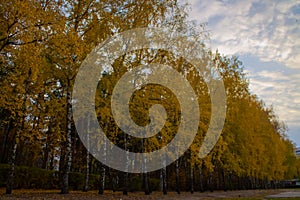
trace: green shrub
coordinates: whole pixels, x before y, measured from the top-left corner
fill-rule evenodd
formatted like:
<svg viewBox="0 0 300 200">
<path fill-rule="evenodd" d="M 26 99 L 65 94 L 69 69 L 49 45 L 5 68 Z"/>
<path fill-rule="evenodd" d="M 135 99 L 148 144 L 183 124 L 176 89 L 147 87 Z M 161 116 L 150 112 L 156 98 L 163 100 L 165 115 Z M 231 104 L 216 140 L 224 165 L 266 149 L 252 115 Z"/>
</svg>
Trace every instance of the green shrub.
<svg viewBox="0 0 300 200">
<path fill-rule="evenodd" d="M 150 178 L 149 183 L 149 185 L 152 191 L 159 191 L 160 189 L 160 179 L 156 178 Z"/>
<path fill-rule="evenodd" d="M 132 181 L 128 184 L 130 184 L 130 191 L 141 191 L 142 189 L 142 180 L 140 176 L 133 176 L 130 181 Z"/>
<path fill-rule="evenodd" d="M 19 166 L 15 166 L 15 174 L 13 182 L 13 188 L 34 189 L 60 189 L 60 174 L 58 171 L 54 171 L 33 167 Z M 70 189 L 77 190 L 82 190 L 84 185 L 85 175 L 77 172 L 70 172 L 69 177 L 69 183 Z M 5 164 L 0 164 L 0 187 L 5 187 L 8 178 L 9 170 L 9 165 Z M 98 189 L 98 175 L 91 174 L 89 178 L 89 189 Z"/>
<path fill-rule="evenodd" d="M 0 164 L 0 187 L 5 187 L 6 185 L 7 180 L 8 176 L 9 169 L 9 165 L 4 164 Z"/>
</svg>

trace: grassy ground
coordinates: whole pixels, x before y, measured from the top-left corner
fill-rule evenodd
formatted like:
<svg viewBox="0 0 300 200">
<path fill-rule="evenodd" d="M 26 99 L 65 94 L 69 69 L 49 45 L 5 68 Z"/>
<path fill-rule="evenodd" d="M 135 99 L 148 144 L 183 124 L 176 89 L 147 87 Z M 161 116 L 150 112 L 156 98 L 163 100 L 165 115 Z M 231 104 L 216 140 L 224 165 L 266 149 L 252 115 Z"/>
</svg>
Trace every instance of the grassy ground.
<svg viewBox="0 0 300 200">
<path fill-rule="evenodd" d="M 296 191 L 294 190 L 283 189 L 277 190 L 252 190 L 230 191 L 226 192 L 222 191 L 209 192 L 199 193 L 201 192 L 196 192 L 192 194 L 184 192 L 179 195 L 174 192 L 170 192 L 166 195 L 164 195 L 160 192 L 154 192 L 150 195 L 144 195 L 144 193 L 140 192 L 129 193 L 127 196 L 123 195 L 122 192 L 118 192 L 106 191 L 104 195 L 98 195 L 96 191 L 83 192 L 79 191 L 71 191 L 70 194 L 64 195 L 59 194 L 59 190 L 14 190 L 12 195 L 5 195 L 5 189 L 1 187 L 0 192 L 0 200 L 12 200 L 19 199 L 17 200 L 25 199 L 40 200 L 49 199 L 80 200 L 93 200 L 99 199 L 108 200 L 112 199 L 127 200 L 153 200 L 158 199 L 162 200 L 177 199 L 187 200 L 210 199 L 224 199 L 233 200 L 237 199 L 241 200 L 256 199 L 264 199 L 266 196 L 283 192 L 290 191 Z M 287 198 L 290 200 L 300 199 L 300 198 Z M 280 200 L 284 200 L 281 197 Z"/>
</svg>

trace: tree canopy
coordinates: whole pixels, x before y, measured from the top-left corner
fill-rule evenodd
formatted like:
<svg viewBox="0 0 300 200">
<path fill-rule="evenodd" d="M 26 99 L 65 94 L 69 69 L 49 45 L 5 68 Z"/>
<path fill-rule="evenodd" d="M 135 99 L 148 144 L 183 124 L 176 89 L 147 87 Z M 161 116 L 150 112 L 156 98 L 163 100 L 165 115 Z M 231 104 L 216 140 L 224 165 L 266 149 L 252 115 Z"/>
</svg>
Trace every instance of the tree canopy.
<svg viewBox="0 0 300 200">
<path fill-rule="evenodd" d="M 84 60 L 93 49 L 107 38 L 127 30 L 138 28 L 171 26 L 175 30 L 179 30 L 198 40 L 209 37 L 204 24 L 199 27 L 188 21 L 185 7 L 172 0 L 145 0 L 139 1 L 123 0 L 119 1 L 107 0 L 102 1 L 94 0 L 73 1 L 69 0 L 32 0 L 26 1 L 16 0 L 10 1 L 0 0 L 0 119 L 1 163 L 10 163 L 7 187 L 7 194 L 12 192 L 15 166 L 27 166 L 59 171 L 62 193 L 69 193 L 69 172 L 87 173 L 86 186 L 87 191 L 89 172 L 100 176 L 99 188 L 105 189 L 106 175 L 109 174 L 113 177 L 120 177 L 121 172 L 108 168 L 89 155 L 77 134 L 72 117 L 72 89 L 79 68 Z M 286 136 L 287 126 L 277 118 L 272 107 L 266 106 L 264 102 L 249 91 L 249 82 L 242 63 L 236 56 L 228 57 L 205 47 L 205 39 L 201 44 L 203 56 L 203 66 L 210 62 L 216 67 L 224 82 L 227 99 L 226 121 L 221 136 L 216 145 L 209 155 L 202 159 L 198 157 L 199 151 L 211 120 L 211 105 L 210 92 L 204 79 L 188 61 L 174 53 L 161 50 L 140 49 L 117 58 L 112 65 L 110 71 L 103 72 L 97 88 L 95 110 L 100 125 L 113 143 L 128 151 L 139 152 L 149 152 L 154 151 L 168 144 L 174 137 L 180 125 L 180 105 L 175 95 L 168 88 L 155 84 L 151 84 L 138 88 L 134 93 L 129 104 L 130 113 L 134 122 L 142 127 L 149 123 L 149 108 L 155 104 L 160 104 L 166 109 L 167 119 L 162 130 L 155 136 L 145 139 L 136 138 L 122 132 L 114 120 L 111 111 L 111 99 L 113 90 L 118 80 L 127 72 L 143 64 L 158 63 L 171 66 L 187 79 L 197 96 L 200 110 L 200 120 L 197 134 L 190 148 L 175 162 L 160 172 L 153 172 L 149 175 L 167 180 L 169 185 L 178 191 L 185 187 L 192 191 L 196 182 L 201 190 L 205 189 L 234 187 L 243 188 L 266 187 L 285 179 L 300 178 L 299 161 L 295 156 L 293 143 Z M 121 181 L 128 187 L 128 177 L 132 182 L 136 175 L 125 173 Z M 148 191 L 149 177 L 145 176 L 141 187 Z M 119 184 L 116 178 L 111 178 L 112 188 Z M 166 180 L 163 185 L 166 190 Z"/>
</svg>

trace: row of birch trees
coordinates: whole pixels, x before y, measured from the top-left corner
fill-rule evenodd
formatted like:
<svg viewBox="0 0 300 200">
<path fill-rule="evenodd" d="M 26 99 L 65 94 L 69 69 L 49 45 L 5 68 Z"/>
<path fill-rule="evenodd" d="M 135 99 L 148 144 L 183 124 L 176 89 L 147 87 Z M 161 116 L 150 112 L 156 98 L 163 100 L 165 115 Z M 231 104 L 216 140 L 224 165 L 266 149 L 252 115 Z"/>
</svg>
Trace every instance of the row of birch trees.
<svg viewBox="0 0 300 200">
<path fill-rule="evenodd" d="M 204 24 L 196 25 L 187 21 L 187 12 L 186 7 L 170 0 L 143 0 L 139 1 L 125 0 L 118 1 L 110 0 L 99 1 L 95 0 L 30 0 L 26 1 L 16 0 L 9 1 L 0 0 L 0 119 L 1 163 L 10 163 L 10 168 L 6 193 L 12 193 L 15 165 L 21 165 L 59 171 L 61 175 L 61 194 L 69 193 L 69 172 L 78 172 L 86 174 L 84 190 L 88 190 L 90 173 L 99 175 L 99 193 L 102 194 L 107 187 L 108 182 L 115 188 L 122 188 L 125 195 L 130 189 L 130 183 L 137 175 L 119 172 L 103 165 L 89 154 L 77 134 L 72 117 L 72 93 L 74 81 L 79 68 L 92 49 L 109 37 L 133 28 L 171 26 L 175 29 L 188 31 L 195 38 L 207 39 L 209 37 Z M 96 111 L 100 125 L 109 139 L 122 148 L 134 152 L 151 152 L 168 144 L 174 137 L 180 125 L 180 106 L 176 97 L 169 89 L 152 83 L 137 90 L 129 105 L 132 118 L 138 125 L 145 126 L 149 121 L 148 109 L 155 104 L 162 104 L 167 112 L 168 116 L 164 127 L 157 136 L 146 139 L 134 138 L 122 132 L 118 127 L 111 114 L 110 103 L 113 88 L 122 75 L 131 69 L 145 63 L 157 63 L 169 65 L 185 76 L 197 95 L 201 114 L 198 131 L 193 143 L 187 152 L 171 165 L 158 171 L 141 175 L 141 185 L 147 195 L 151 193 L 150 179 L 155 177 L 160 180 L 160 187 L 165 194 L 170 190 L 188 190 L 192 192 L 198 190 L 254 188 L 258 185 L 265 187 L 275 185 L 277 181 L 296 177 L 300 175 L 299 161 L 294 156 L 292 143 L 285 135 L 287 128 L 277 117 L 272 108 L 267 106 L 249 91 L 248 81 L 241 62 L 235 57 L 230 58 L 209 50 L 202 42 L 205 62 L 211 62 L 216 66 L 224 81 L 227 98 L 227 114 L 222 134 L 216 146 L 208 156 L 202 159 L 197 156 L 210 122 L 211 110 L 210 94 L 204 80 L 193 66 L 184 59 L 169 52 L 157 50 L 138 50 L 114 60 L 111 71 L 103 72 L 96 94 Z"/>
</svg>

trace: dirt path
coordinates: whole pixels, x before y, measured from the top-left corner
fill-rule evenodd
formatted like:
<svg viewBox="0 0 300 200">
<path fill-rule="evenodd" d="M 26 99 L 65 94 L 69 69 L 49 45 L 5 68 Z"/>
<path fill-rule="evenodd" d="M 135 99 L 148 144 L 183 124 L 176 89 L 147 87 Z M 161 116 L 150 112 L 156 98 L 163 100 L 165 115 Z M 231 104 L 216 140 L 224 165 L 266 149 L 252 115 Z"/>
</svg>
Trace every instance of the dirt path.
<svg viewBox="0 0 300 200">
<path fill-rule="evenodd" d="M 230 191 L 226 192 L 222 191 L 209 192 L 199 193 L 201 192 L 196 192 L 192 194 L 184 192 L 179 195 L 174 192 L 168 192 L 168 195 L 164 195 L 160 192 L 154 192 L 150 195 L 144 195 L 144 193 L 140 192 L 129 193 L 126 197 L 121 192 L 117 192 L 105 191 L 105 195 L 98 195 L 96 191 L 90 191 L 86 193 L 78 191 L 73 191 L 66 195 L 61 195 L 58 190 L 14 190 L 12 195 L 5 195 L 5 189 L 1 188 L 0 191 L 0 200 L 19 200 L 26 199 L 39 200 L 50 199 L 79 200 L 93 200 L 99 199 L 108 200 L 113 199 L 124 200 L 128 200 L 132 199 L 137 200 L 153 200 L 157 199 L 164 200 L 174 199 L 189 200 L 209 199 L 232 198 L 256 198 L 261 199 L 267 196 L 278 194 L 286 192 L 300 192 L 300 190 L 290 190 L 286 189 L 272 190 L 252 190 Z"/>
</svg>

